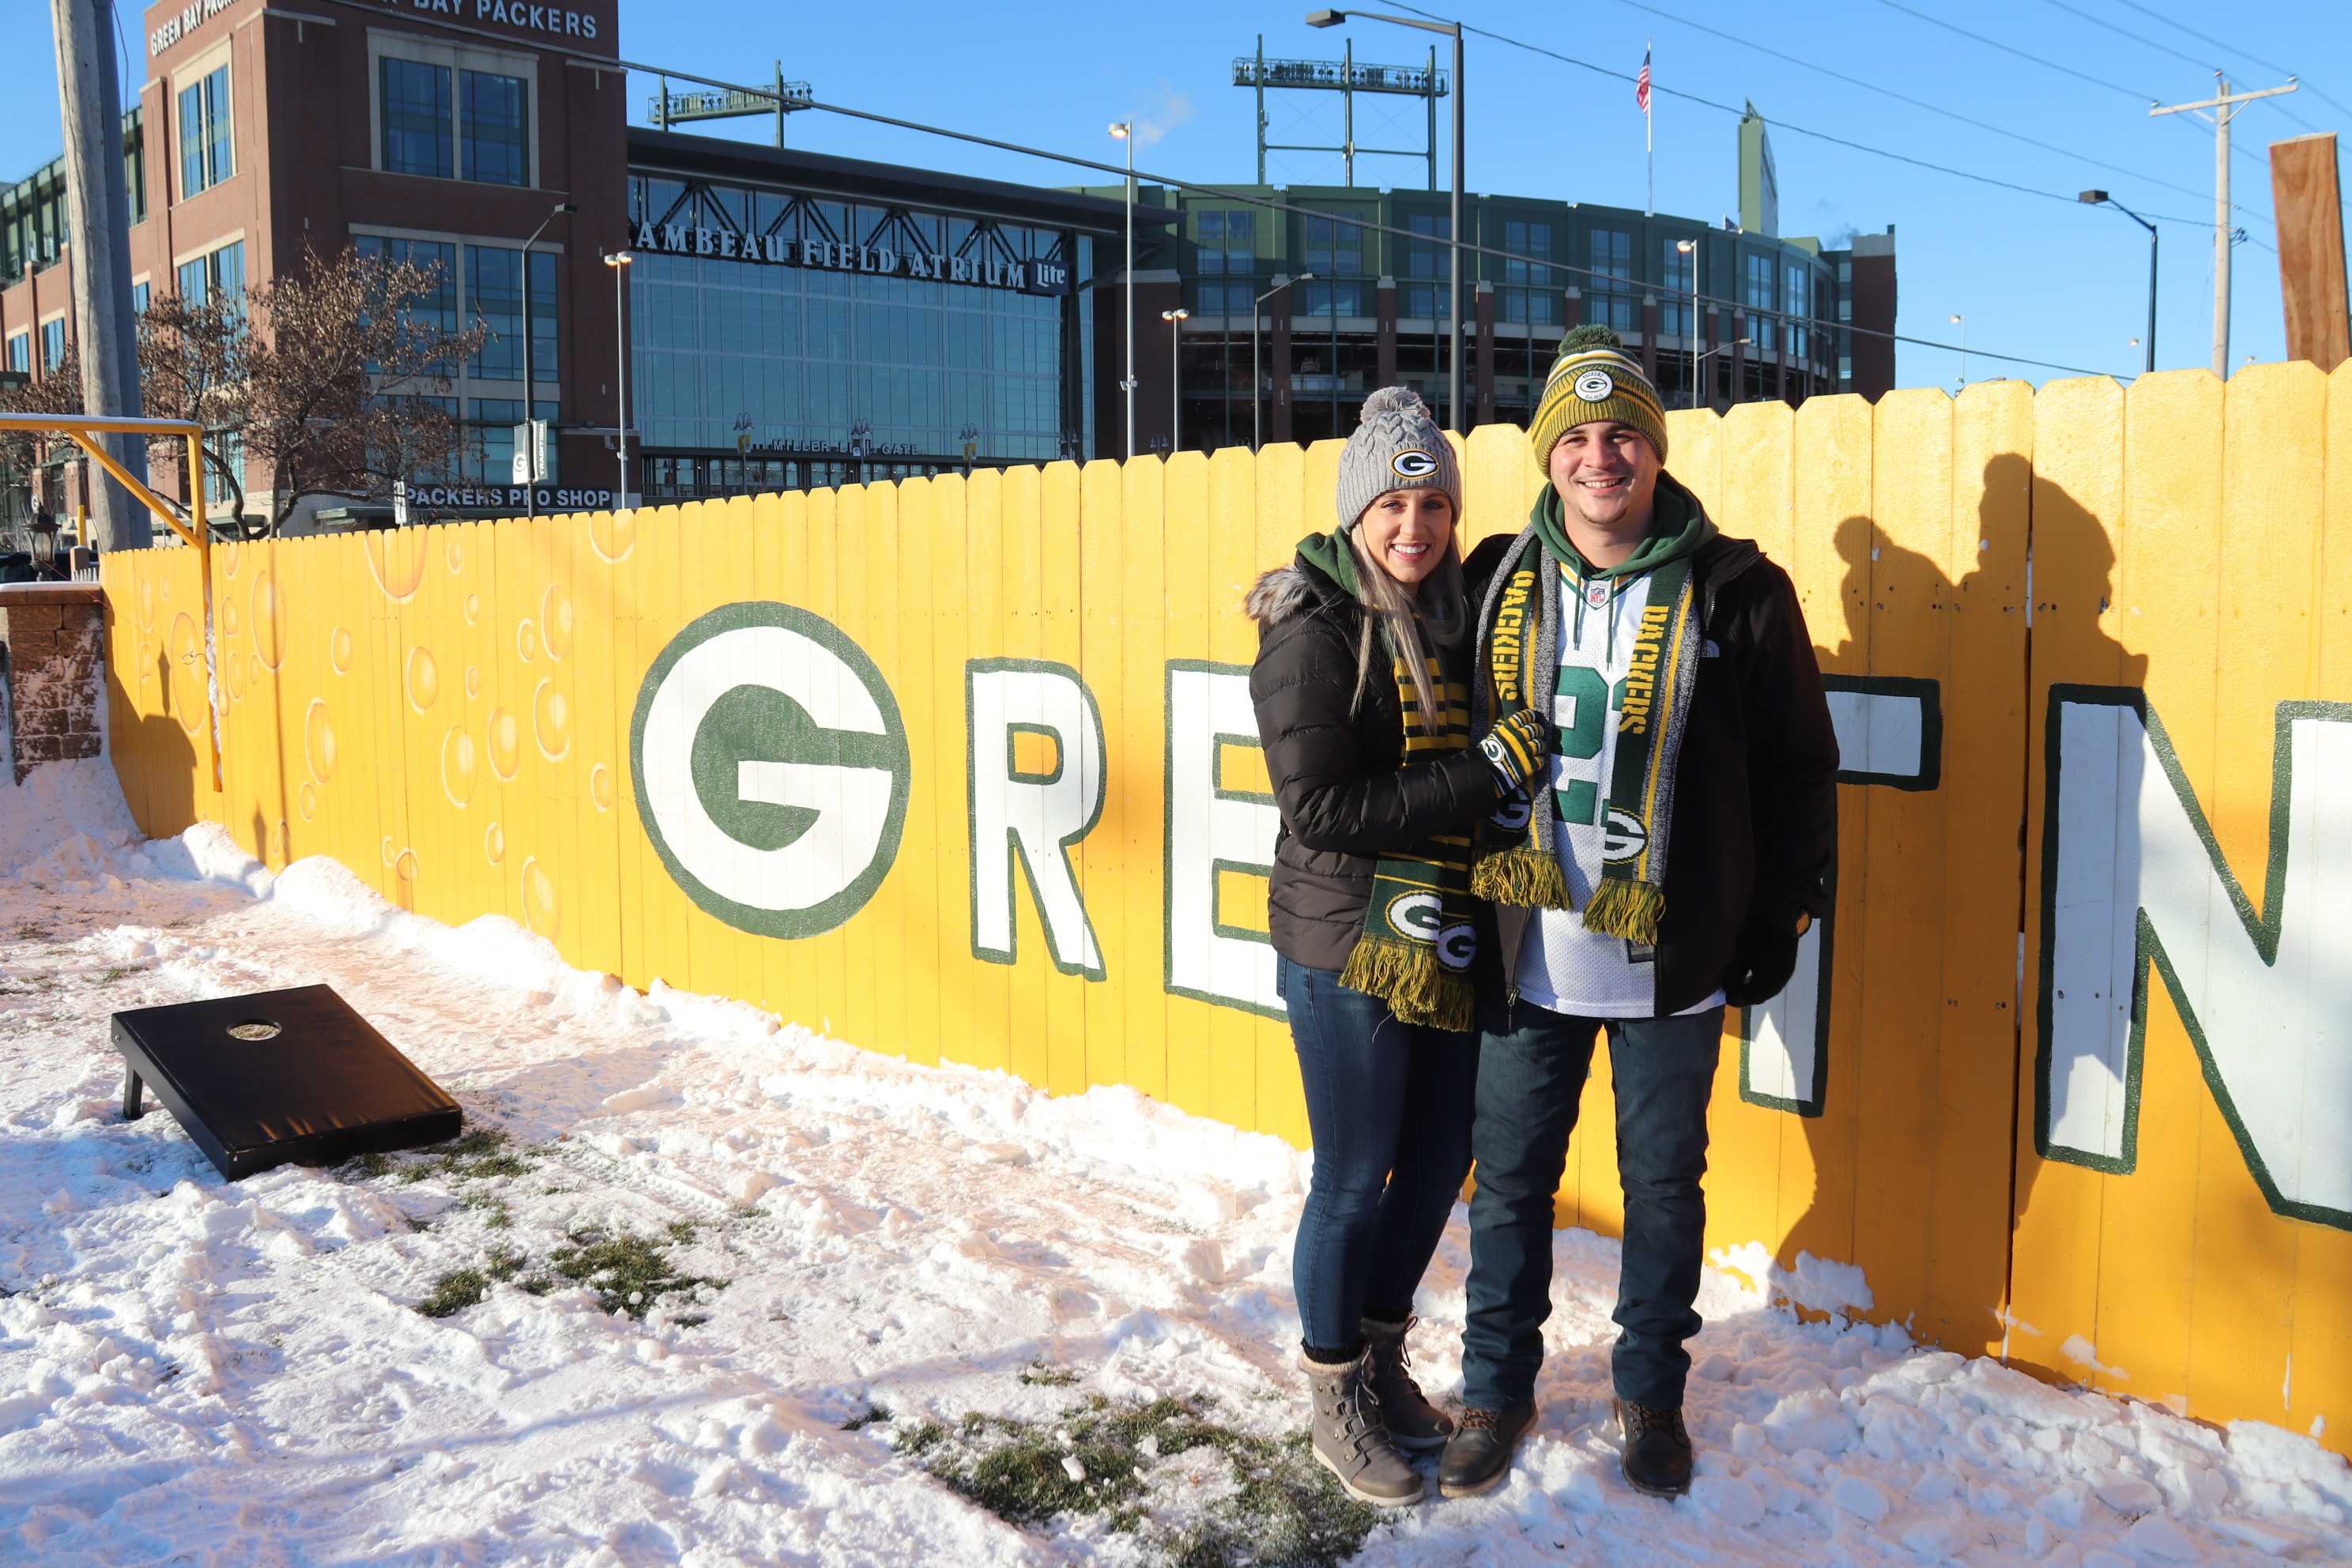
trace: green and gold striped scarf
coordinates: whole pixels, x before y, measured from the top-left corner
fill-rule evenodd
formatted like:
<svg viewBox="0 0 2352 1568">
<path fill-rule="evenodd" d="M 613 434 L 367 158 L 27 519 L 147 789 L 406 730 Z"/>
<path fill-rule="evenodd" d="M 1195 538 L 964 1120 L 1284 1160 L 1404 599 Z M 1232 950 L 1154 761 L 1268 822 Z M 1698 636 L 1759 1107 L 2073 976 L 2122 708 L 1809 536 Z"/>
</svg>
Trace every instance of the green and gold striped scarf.
<svg viewBox="0 0 2352 1568">
<path fill-rule="evenodd" d="M 1654 944 L 1662 917 L 1676 767 L 1702 647 L 1692 559 L 1716 531 L 1694 496 L 1662 474 L 1657 490 L 1658 525 L 1633 558 L 1614 568 L 1592 570 L 1567 540 L 1556 492 L 1545 489 L 1525 530 L 1504 556 L 1483 606 L 1478 629 L 1481 722 L 1548 700 L 1561 636 L 1563 580 L 1576 592 L 1590 579 L 1647 575 L 1646 596 L 1622 708 L 1607 795 L 1601 879 L 1581 913 L 1587 930 Z M 1556 825 L 1539 783 L 1505 802 L 1489 825 L 1507 846 L 1477 859 L 1472 879 L 1475 896 L 1511 906 L 1568 910 L 1570 894 L 1559 856 Z"/>
<path fill-rule="evenodd" d="M 1340 975 L 1342 985 L 1381 999 L 1400 1021 L 1458 1031 L 1473 1026 L 1475 996 L 1471 970 L 1475 946 L 1470 889 L 1472 846 L 1466 835 L 1441 835 L 1383 855 L 1378 859 L 1363 930 Z M 1447 680 L 1434 657 L 1426 668 L 1443 712 L 1424 715 L 1418 703 L 1408 660 L 1397 658 L 1392 665 L 1404 731 L 1404 763 L 1409 766 L 1469 747 L 1469 689 L 1463 682 Z"/>
</svg>

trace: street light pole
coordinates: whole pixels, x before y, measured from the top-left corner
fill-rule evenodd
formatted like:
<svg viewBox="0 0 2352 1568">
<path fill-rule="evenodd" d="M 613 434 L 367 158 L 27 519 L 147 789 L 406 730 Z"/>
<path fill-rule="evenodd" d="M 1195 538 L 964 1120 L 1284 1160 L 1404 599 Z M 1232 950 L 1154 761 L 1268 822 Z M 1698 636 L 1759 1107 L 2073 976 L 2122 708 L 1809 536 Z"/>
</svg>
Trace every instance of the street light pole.
<svg viewBox="0 0 2352 1568">
<path fill-rule="evenodd" d="M 1191 316 L 1191 311 L 1181 307 L 1161 312 L 1162 319 L 1171 324 L 1171 457 L 1181 448 L 1181 374 L 1180 371 L 1181 323 Z"/>
<path fill-rule="evenodd" d="M 1121 385 L 1125 399 L 1125 457 L 1130 460 L 1135 455 L 1135 400 L 1136 382 L 1134 358 L 1135 307 L 1134 208 L 1136 195 L 1133 158 L 1134 137 L 1131 121 L 1110 123 L 1108 133 L 1123 142 L 1126 155 L 1125 198 L 1125 269 L 1122 291 L 1125 303 L 1124 373 Z"/>
<path fill-rule="evenodd" d="M 530 455 L 526 489 L 526 518 L 535 519 L 535 492 L 541 478 L 535 416 L 533 342 L 534 331 L 531 310 L 530 267 L 531 248 L 555 217 L 576 211 L 575 205 L 568 201 L 556 204 L 522 246 L 520 268 L 525 426 L 529 433 Z"/>
<path fill-rule="evenodd" d="M 1690 258 L 1691 274 L 1690 295 L 1691 299 L 1690 316 L 1686 325 L 1686 348 L 1691 356 L 1690 405 L 1694 410 L 1700 406 L 1698 388 L 1700 358 L 1698 323 L 1698 241 L 1693 237 L 1675 241 L 1676 251 Z"/>
<path fill-rule="evenodd" d="M 2152 374 L 2156 368 L 2155 353 L 2158 298 L 2158 268 L 2159 233 L 2158 225 L 2116 201 L 2105 190 L 2086 190 L 2079 194 L 2078 200 L 2086 205 L 2104 205 L 2113 206 L 2147 228 L 2150 238 L 2150 247 L 2147 328 L 2144 340 L 2144 371 Z"/>
<path fill-rule="evenodd" d="M 1295 282 L 1312 280 L 1317 276 L 1310 271 L 1299 274 L 1295 278 L 1284 277 L 1267 290 L 1257 295 L 1253 304 L 1252 320 L 1252 351 L 1253 453 L 1262 447 L 1260 422 L 1261 402 L 1259 349 L 1260 333 L 1259 310 L 1265 300 L 1287 289 Z"/>
<path fill-rule="evenodd" d="M 1454 428 L 1463 429 L 1462 354 L 1459 331 L 1461 314 L 1463 208 L 1465 174 L 1463 31 L 1460 23 L 1432 21 L 1370 11 L 1324 9 L 1307 14 L 1305 24 L 1317 29 L 1336 26 L 1353 17 L 1381 21 L 1451 37 L 1454 55 L 1453 105 L 1453 164 L 1448 249 L 1449 269 L 1447 290 L 1449 374 L 1447 398 Z"/>
<path fill-rule="evenodd" d="M 616 385 L 618 399 L 617 439 L 619 472 L 619 487 L 614 499 L 614 512 L 625 510 L 627 504 L 629 410 L 626 390 L 626 370 L 628 355 L 625 305 L 626 271 L 635 258 L 626 249 L 604 255 L 604 263 L 613 269 L 615 283 L 616 358 L 617 364 Z"/>
</svg>

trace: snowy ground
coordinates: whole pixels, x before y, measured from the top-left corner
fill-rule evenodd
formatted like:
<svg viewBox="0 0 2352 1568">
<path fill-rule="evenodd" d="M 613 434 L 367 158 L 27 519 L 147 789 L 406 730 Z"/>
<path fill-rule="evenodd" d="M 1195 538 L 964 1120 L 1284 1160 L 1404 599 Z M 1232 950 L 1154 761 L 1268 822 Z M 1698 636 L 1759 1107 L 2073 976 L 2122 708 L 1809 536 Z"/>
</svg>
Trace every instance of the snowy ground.
<svg viewBox="0 0 2352 1568">
<path fill-rule="evenodd" d="M 140 846 L 102 763 L 45 768 L 0 806 L 0 1560 L 46 1563 L 1147 1563 L 1246 1492 L 1209 1449 L 1140 1460 L 1140 1526 L 1100 1510 L 1018 1529 L 947 1487 L 907 1447 L 923 1422 L 982 1415 L 1034 1421 L 1050 1446 L 1084 1398 L 1189 1397 L 1234 1433 L 1281 1437 L 1299 1424 L 1286 1250 L 1307 1167 L 1292 1151 L 1111 1089 L 1056 1101 L 999 1074 L 911 1068 L 774 1024 L 741 1007 L 577 973 L 504 921 L 452 930 L 392 911 L 332 863 L 303 862 L 273 879 L 209 831 Z M 2306 1438 L 2242 1423 L 2226 1432 L 1909 1345 L 1899 1331 L 1804 1324 L 1710 1270 L 1690 1411 L 1702 1471 L 1694 1497 L 1673 1506 L 1630 1493 L 1603 1426 L 1615 1244 L 1563 1232 L 1540 1422 L 1504 1490 L 1385 1519 L 1362 1542 L 1361 1563 L 2213 1562 L 2352 1560 L 2352 1472 Z M 506 1144 L 456 1161 L 416 1156 L 223 1184 L 165 1112 L 123 1123 L 106 1020 L 118 1008 L 324 980 L 339 989 Z M 628 1234 L 677 1273 L 724 1280 L 605 1310 L 552 1261 Z M 1457 1222 L 1424 1289 L 1420 1363 L 1433 1394 L 1454 1387 L 1465 1249 Z M 508 1274 L 478 1303 L 434 1319 L 415 1309 L 463 1268 Z"/>
</svg>

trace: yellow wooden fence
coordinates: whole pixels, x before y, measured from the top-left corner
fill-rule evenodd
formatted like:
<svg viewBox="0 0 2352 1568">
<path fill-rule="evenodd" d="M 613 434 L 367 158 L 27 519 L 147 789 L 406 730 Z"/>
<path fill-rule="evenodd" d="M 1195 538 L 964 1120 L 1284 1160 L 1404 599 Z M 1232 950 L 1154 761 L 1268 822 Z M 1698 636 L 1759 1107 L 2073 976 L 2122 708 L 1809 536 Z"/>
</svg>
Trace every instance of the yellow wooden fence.
<svg viewBox="0 0 2352 1568">
<path fill-rule="evenodd" d="M 1752 1273 L 1766 1251 L 1797 1272 L 1796 1294 L 1908 1322 L 1920 1336 L 2215 1417 L 2257 1416 L 2345 1444 L 2352 1415 L 2352 374 L 2287 365 L 2145 377 L 2127 395 L 2105 380 L 1833 398 L 1670 416 L 1674 468 L 1731 532 L 1755 536 L 1794 578 L 1830 682 L 1843 754 L 1839 901 L 1785 999 L 1730 1026 L 1715 1109 L 1708 1244 Z M 331 854 L 402 906 L 452 922 L 499 913 L 549 937 L 573 964 L 741 998 L 875 1050 L 1003 1068 L 1058 1093 L 1114 1082 L 1304 1144 L 1306 1119 L 1263 931 L 1273 814 L 1246 695 L 1246 585 L 1330 519 L 1337 443 L 659 508 L 220 548 L 215 558 L 226 788 L 209 788 L 197 571 L 192 552 L 107 559 L 112 754 L 135 816 L 150 834 L 215 819 L 268 864 Z M 1518 431 L 1492 426 L 1465 444 L 1472 532 L 1514 528 L 1540 480 Z M 1606 1230 L 1620 1223 L 1604 1055 L 1559 1201 L 1563 1217 Z M 1801 1257 L 1861 1267 L 1869 1300 L 1822 1272 Z"/>
</svg>

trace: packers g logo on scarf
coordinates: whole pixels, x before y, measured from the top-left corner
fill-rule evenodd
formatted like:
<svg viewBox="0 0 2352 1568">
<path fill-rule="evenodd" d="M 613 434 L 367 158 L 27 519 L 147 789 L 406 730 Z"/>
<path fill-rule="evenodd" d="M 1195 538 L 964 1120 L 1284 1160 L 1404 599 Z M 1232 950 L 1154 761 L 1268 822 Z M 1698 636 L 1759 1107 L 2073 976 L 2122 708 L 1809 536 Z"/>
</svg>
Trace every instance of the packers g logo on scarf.
<svg viewBox="0 0 2352 1568">
<path fill-rule="evenodd" d="M 1518 794 L 1505 797 L 1491 815 L 1490 820 L 1496 828 L 1517 833 L 1525 830 L 1532 817 L 1532 805 L 1528 798 Z"/>
<path fill-rule="evenodd" d="M 1579 374 L 1571 384 L 1571 389 L 1579 398 L 1589 403 L 1597 403 L 1611 397 L 1616 390 L 1614 380 L 1606 370 L 1596 367 L 1588 369 Z"/>
<path fill-rule="evenodd" d="M 1387 921 L 1395 929 L 1433 943 L 1442 964 L 1452 970 L 1468 969 L 1475 952 L 1475 929 L 1466 923 L 1445 926 L 1443 906 L 1437 894 L 1415 891 L 1392 900 L 1387 907 Z"/>
<path fill-rule="evenodd" d="M 1648 843 L 1648 833 L 1643 824 L 1629 811 L 1613 805 L 1608 809 L 1602 828 L 1602 858 L 1605 862 L 1618 865 L 1637 859 Z"/>
<path fill-rule="evenodd" d="M 1427 451 L 1409 448 L 1399 452 L 1391 460 L 1391 468 L 1398 476 L 1410 479 L 1424 479 L 1437 472 L 1439 464 L 1435 457 Z"/>
</svg>

